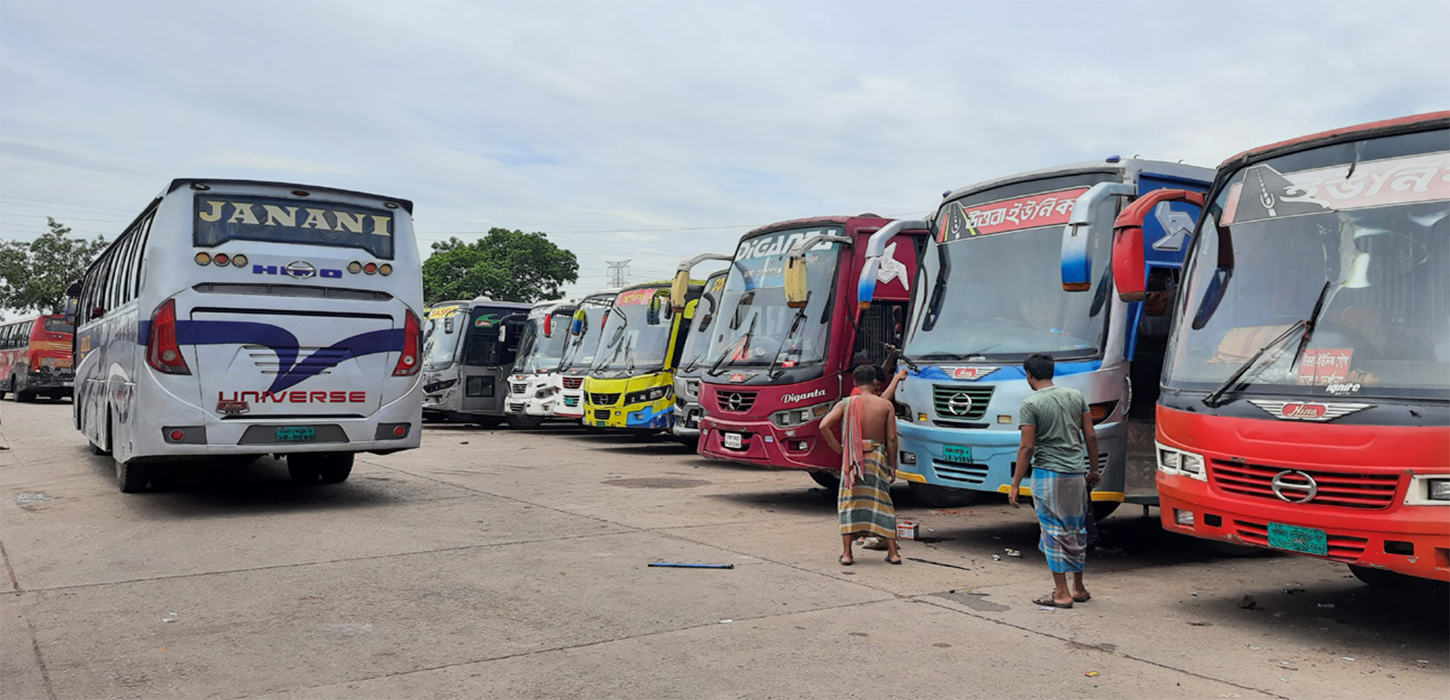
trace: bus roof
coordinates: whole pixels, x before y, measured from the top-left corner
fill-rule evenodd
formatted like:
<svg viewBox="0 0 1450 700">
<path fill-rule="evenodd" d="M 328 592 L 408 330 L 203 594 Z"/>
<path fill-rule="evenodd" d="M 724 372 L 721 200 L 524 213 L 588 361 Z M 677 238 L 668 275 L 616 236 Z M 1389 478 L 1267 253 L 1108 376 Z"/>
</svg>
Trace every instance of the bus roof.
<svg viewBox="0 0 1450 700">
<path fill-rule="evenodd" d="M 884 225 L 892 220 L 872 214 L 864 214 L 856 216 L 825 216 L 804 218 L 773 223 L 758 227 L 749 231 L 742 236 L 742 240 L 782 230 L 820 226 L 845 226 L 853 220 L 862 220 L 869 221 L 868 225 Z"/>
<path fill-rule="evenodd" d="M 1028 171 L 976 183 L 949 191 L 943 197 L 943 201 L 956 199 L 969 194 L 997 188 L 1004 185 L 1040 179 L 1047 177 L 1093 173 L 1134 173 L 1146 171 L 1167 176 L 1207 182 L 1212 181 L 1213 169 L 1173 162 L 1132 158 L 1122 158 L 1115 162 L 1107 160 L 1081 162 Z"/>
<path fill-rule="evenodd" d="M 1263 160 L 1280 155 L 1343 141 L 1439 128 L 1450 126 L 1450 110 L 1401 117 L 1335 129 L 1295 138 L 1247 150 L 1227 159 L 1219 166 L 1220 170 L 1244 165 L 1250 162 Z"/>
<path fill-rule="evenodd" d="M 413 202 L 410 200 L 364 192 L 323 186 L 271 181 L 232 179 L 177 178 L 173 180 L 163 195 L 173 192 L 182 187 L 195 184 L 214 185 L 230 185 L 271 186 L 294 189 L 299 189 L 311 192 L 326 192 L 364 197 L 395 202 L 411 215 L 413 211 Z"/>
</svg>

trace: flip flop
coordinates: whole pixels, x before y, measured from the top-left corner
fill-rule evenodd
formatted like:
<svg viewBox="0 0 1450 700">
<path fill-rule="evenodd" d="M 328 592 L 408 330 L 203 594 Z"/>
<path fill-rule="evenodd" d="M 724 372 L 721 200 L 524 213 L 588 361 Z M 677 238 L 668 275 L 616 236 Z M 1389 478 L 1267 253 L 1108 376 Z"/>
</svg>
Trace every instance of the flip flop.
<svg viewBox="0 0 1450 700">
<path fill-rule="evenodd" d="M 1073 601 L 1077 603 L 1083 603 L 1089 601 L 1092 597 L 1090 593 L 1088 593 L 1081 597 L 1073 596 Z"/>
<path fill-rule="evenodd" d="M 896 565 L 900 565 L 904 562 L 899 558 L 893 561 L 889 556 L 885 559 L 889 564 Z"/>
<path fill-rule="evenodd" d="M 850 566 L 854 564 L 854 560 L 850 561 L 846 561 L 844 555 L 842 555 L 837 558 L 841 566 Z"/>
<path fill-rule="evenodd" d="M 1051 594 L 1047 594 L 1032 601 L 1034 604 L 1045 607 L 1052 607 L 1066 609 L 1070 609 L 1074 606 L 1072 602 L 1066 603 L 1057 603 L 1053 598 Z"/>
</svg>

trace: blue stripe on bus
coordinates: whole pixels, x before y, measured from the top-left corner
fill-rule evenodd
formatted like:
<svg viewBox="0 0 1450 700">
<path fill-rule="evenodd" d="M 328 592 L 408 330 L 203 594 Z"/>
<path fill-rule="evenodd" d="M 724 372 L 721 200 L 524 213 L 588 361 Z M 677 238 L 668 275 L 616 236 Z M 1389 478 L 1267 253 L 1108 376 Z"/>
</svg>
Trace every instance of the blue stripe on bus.
<svg viewBox="0 0 1450 700">
<path fill-rule="evenodd" d="M 1063 376 L 1096 371 L 1101 368 L 1101 360 L 1078 362 L 1056 362 L 1054 376 Z M 1025 380 L 1026 376 L 1024 368 L 1020 364 L 1000 366 L 990 374 L 986 375 L 982 383 L 987 383 L 1008 380 Z M 909 372 L 909 376 L 932 380 L 955 381 L 938 365 L 923 365 L 920 372 Z M 968 366 L 973 364 L 966 362 L 951 362 L 946 366 Z"/>
<path fill-rule="evenodd" d="M 213 321 L 177 320 L 176 327 L 178 345 L 262 345 L 273 351 L 279 361 L 279 373 L 268 390 L 274 392 L 285 390 L 346 360 L 372 354 L 401 351 L 406 340 L 404 329 L 391 329 L 370 331 L 347 338 L 315 352 L 299 362 L 300 345 L 295 335 L 283 328 L 269 324 L 238 321 Z M 142 321 L 138 329 L 139 343 L 144 346 L 149 344 L 151 321 Z"/>
</svg>

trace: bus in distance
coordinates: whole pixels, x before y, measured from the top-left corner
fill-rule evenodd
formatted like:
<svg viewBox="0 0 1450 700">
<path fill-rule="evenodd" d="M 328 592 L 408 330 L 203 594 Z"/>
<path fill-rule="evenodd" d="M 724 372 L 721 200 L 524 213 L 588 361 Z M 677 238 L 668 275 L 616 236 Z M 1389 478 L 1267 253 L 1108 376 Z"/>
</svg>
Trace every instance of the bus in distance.
<svg viewBox="0 0 1450 700">
<path fill-rule="evenodd" d="M 900 345 L 919 253 L 928 234 L 924 224 L 902 229 L 894 242 L 874 250 L 870 241 L 895 222 L 872 215 L 807 219 L 777 223 L 748 232 L 740 240 L 727 277 L 702 370 L 699 401 L 705 412 L 698 452 L 704 456 L 772 468 L 806 470 L 820 483 L 833 489 L 839 478 L 840 456 L 819 437 L 820 418 L 853 389 L 852 368 L 863 363 L 880 365 L 889 359 L 887 345 Z"/>
<path fill-rule="evenodd" d="M 692 312 L 692 325 L 686 338 L 680 366 L 675 377 L 676 416 L 671 433 L 683 444 L 698 447 L 699 425 L 704 413 L 699 401 L 700 373 L 709 342 L 709 332 L 715 320 L 728 269 L 713 273 L 706 278 L 702 295 L 695 303 L 697 308 Z"/>
<path fill-rule="evenodd" d="M 904 354 L 912 368 L 898 390 L 899 474 L 921 502 L 937 507 L 965 506 L 983 492 L 1008 492 L 1020 440 L 1019 408 L 1031 391 L 1021 362 L 1033 353 L 1048 353 L 1056 362 L 1055 384 L 1080 390 L 1090 405 L 1099 443 L 1102 481 L 1091 494 L 1096 515 L 1104 517 L 1124 501 L 1155 505 L 1151 444 L 1152 405 L 1167 329 L 1166 304 L 1128 304 L 1110 294 L 1111 221 L 1124 203 L 1164 187 L 1206 190 L 1212 170 L 1174 163 L 1113 157 L 1101 161 L 1073 164 L 996 179 L 948 192 L 934 218 L 934 236 L 925 254 Z M 1151 265 L 1146 272 L 1157 289 L 1170 289 L 1180 270 L 1186 233 L 1198 211 L 1185 203 L 1159 209 L 1143 234 L 1150 239 Z"/>
<path fill-rule="evenodd" d="M 74 374 L 72 350 L 74 326 L 61 314 L 28 317 L 0 324 L 0 398 L 8 394 L 17 402 L 29 402 L 40 396 L 56 399 L 72 395 Z"/>
<path fill-rule="evenodd" d="M 555 407 L 555 415 L 560 418 L 583 421 L 585 400 L 583 386 L 587 375 L 594 362 L 601 338 L 603 326 L 619 290 L 607 289 L 589 294 L 580 300 L 567 330 L 568 335 L 558 371 L 554 375 L 560 399 Z"/>
<path fill-rule="evenodd" d="M 536 303 L 531 310 L 524 328 L 512 373 L 509 378 L 509 392 L 507 410 L 512 428 L 537 428 L 544 420 L 555 417 L 555 408 L 560 400 L 558 383 L 555 376 L 561 362 L 573 314 L 577 309 L 577 301 L 560 299 Z"/>
<path fill-rule="evenodd" d="M 285 455 L 292 478 L 299 483 L 336 483 L 349 477 L 356 452 L 387 453 L 419 446 L 422 348 L 421 275 L 408 200 L 324 187 L 257 181 L 176 179 L 148 205 L 72 287 L 67 312 L 76 320 L 74 422 L 96 453 L 112 455 L 119 489 L 129 493 L 145 489 L 153 462 L 228 456 Z"/>
<path fill-rule="evenodd" d="M 1409 576 L 1450 582 L 1450 111 L 1342 128 L 1251 150 L 1223 162 L 1207 195 L 1185 191 L 1157 193 L 1161 200 L 1203 203 L 1175 307 L 1157 412 L 1157 472 L 1163 526 L 1171 532 L 1309 555 L 1345 564 L 1369 585 L 1401 583 Z M 1141 228 L 1149 201 L 1120 214 L 1114 261 L 1117 290 L 1126 299 L 1143 298 Z"/>
<path fill-rule="evenodd" d="M 694 306 L 690 304 L 685 311 L 675 312 L 671 303 L 671 281 L 638 284 L 624 288 L 615 299 L 605 320 L 601 342 L 593 364 L 584 382 L 585 408 L 584 425 L 591 427 L 621 429 L 647 434 L 670 430 L 674 419 L 674 371 L 679 363 Z M 701 289 L 699 280 L 688 284 L 684 299 L 687 305 L 699 297 Z"/>
<path fill-rule="evenodd" d="M 520 416 L 506 416 L 507 376 L 513 366 L 530 305 L 516 302 L 495 302 L 483 296 L 470 301 L 447 301 L 436 304 L 431 308 L 426 329 L 423 366 L 424 375 L 422 407 L 424 419 L 493 427 L 507 419 L 510 424 L 529 421 Z"/>
</svg>

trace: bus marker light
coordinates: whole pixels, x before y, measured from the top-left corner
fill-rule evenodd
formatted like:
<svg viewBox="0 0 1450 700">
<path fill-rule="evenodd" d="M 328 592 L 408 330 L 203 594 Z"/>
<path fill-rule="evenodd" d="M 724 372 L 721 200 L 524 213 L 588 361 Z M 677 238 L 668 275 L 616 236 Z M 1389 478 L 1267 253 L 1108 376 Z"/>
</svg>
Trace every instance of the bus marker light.
<svg viewBox="0 0 1450 700">
<path fill-rule="evenodd" d="M 310 196 L 309 192 L 301 190 L 293 190 L 290 194 L 301 197 L 305 197 Z"/>
<path fill-rule="evenodd" d="M 199 265 L 207 265 L 211 263 L 211 256 L 205 252 L 198 252 L 194 258 L 195 262 Z"/>
<path fill-rule="evenodd" d="M 350 273 L 356 274 L 362 272 L 362 264 L 357 261 L 353 261 L 348 264 L 347 269 Z"/>
<path fill-rule="evenodd" d="M 224 266 L 228 264 L 230 258 L 227 254 L 223 253 L 219 253 L 214 256 L 213 261 L 217 266 Z"/>
<path fill-rule="evenodd" d="M 182 441 L 185 437 L 184 431 L 177 429 L 173 429 L 169 434 L 170 440 L 174 442 L 178 442 Z"/>
<path fill-rule="evenodd" d="M 375 274 L 378 270 L 376 263 L 369 262 L 364 267 L 364 271 L 370 275 Z"/>
<path fill-rule="evenodd" d="M 401 438 L 406 436 L 408 431 L 407 426 L 403 425 L 398 425 L 393 430 L 393 434 L 397 437 Z"/>
<path fill-rule="evenodd" d="M 232 264 L 237 267 L 245 267 L 248 262 L 248 258 L 243 254 L 237 254 L 231 258 Z"/>
<path fill-rule="evenodd" d="M 382 275 L 386 276 L 391 274 L 393 270 L 392 266 L 386 263 L 379 266 L 378 270 Z"/>
</svg>

